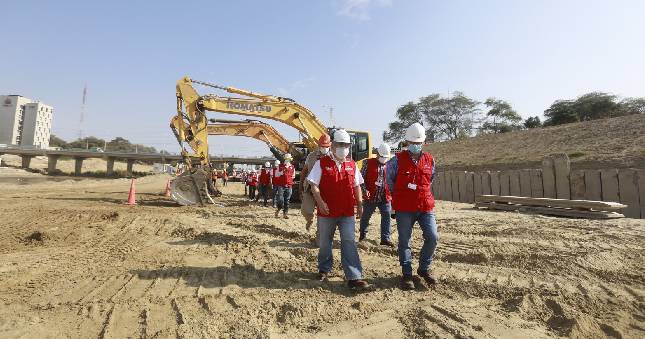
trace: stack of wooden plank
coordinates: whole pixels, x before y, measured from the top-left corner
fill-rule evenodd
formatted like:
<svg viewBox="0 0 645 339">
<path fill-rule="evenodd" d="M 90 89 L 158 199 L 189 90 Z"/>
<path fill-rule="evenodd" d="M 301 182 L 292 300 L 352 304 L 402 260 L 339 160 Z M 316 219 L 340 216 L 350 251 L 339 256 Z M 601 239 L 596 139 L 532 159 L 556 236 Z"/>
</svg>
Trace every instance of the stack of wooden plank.
<svg viewBox="0 0 645 339">
<path fill-rule="evenodd" d="M 597 219 L 602 219 L 623 218 L 623 214 L 618 213 L 619 210 L 628 206 L 614 202 L 583 200 L 576 200 L 545 198 L 536 198 L 512 196 L 486 195 L 478 195 L 475 200 L 475 208 L 479 209 L 482 208 L 493 210 L 514 211 L 578 218 Z"/>
</svg>

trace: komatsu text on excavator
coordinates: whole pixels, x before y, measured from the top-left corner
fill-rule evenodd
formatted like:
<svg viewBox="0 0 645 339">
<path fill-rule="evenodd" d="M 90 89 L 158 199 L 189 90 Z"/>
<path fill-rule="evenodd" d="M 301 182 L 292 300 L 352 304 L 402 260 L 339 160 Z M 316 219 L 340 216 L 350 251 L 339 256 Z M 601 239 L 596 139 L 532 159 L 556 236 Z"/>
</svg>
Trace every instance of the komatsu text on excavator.
<svg viewBox="0 0 645 339">
<path fill-rule="evenodd" d="M 318 138 L 324 134 L 333 135 L 332 130 L 338 127 L 326 127 L 313 112 L 291 99 L 252 92 L 231 87 L 227 87 L 193 80 L 185 76 L 176 84 L 177 114 L 171 121 L 171 127 L 182 149 L 182 156 L 187 170 L 171 183 L 171 197 L 182 205 L 203 205 L 213 201 L 210 195 L 219 195 L 218 191 L 211 179 L 208 148 L 209 120 L 206 115 L 206 111 L 245 116 L 249 116 L 273 120 L 286 124 L 296 129 L 300 134 L 304 147 L 308 150 L 316 150 Z M 368 132 L 348 130 L 352 139 L 352 148 L 351 157 L 358 161 L 372 156 L 371 138 Z M 236 97 L 220 96 L 213 94 L 199 95 L 192 84 L 198 84 L 242 96 Z M 190 147 L 190 151 L 185 148 L 186 144 Z"/>
</svg>

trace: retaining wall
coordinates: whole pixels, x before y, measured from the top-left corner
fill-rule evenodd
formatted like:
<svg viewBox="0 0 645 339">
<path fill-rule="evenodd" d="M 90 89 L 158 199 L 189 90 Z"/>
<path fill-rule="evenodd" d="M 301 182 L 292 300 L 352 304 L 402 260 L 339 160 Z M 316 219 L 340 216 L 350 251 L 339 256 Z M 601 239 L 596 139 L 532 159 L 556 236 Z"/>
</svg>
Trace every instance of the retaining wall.
<svg viewBox="0 0 645 339">
<path fill-rule="evenodd" d="M 438 171 L 432 186 L 433 193 L 436 199 L 468 203 L 474 202 L 475 196 L 485 194 L 556 198 L 560 199 L 610 201 L 623 203 L 628 206 L 620 212 L 631 218 L 645 218 L 645 169 L 631 169 L 571 170 L 568 157 L 564 154 L 557 154 L 545 157 L 542 163 L 542 168 L 501 171 L 470 172 L 466 171 Z"/>
</svg>

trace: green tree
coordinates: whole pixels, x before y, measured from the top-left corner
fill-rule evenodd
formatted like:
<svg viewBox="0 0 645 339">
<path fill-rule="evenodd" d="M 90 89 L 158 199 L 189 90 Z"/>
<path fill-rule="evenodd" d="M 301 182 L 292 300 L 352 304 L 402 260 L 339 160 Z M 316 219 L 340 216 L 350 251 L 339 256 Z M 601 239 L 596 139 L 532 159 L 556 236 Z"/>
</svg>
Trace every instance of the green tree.
<svg viewBox="0 0 645 339">
<path fill-rule="evenodd" d="M 522 128 L 521 125 L 522 117 L 512 108 L 511 104 L 506 101 L 490 97 L 483 103 L 488 109 L 486 116 L 488 120 L 483 124 L 481 129 L 483 132 L 496 133 L 503 133 Z"/>
<path fill-rule="evenodd" d="M 537 116 L 533 117 L 531 117 L 527 118 L 524 122 L 524 127 L 528 129 L 537 128 L 541 127 L 542 125 L 540 118 Z"/>
<path fill-rule="evenodd" d="M 482 111 L 477 107 L 481 103 L 466 96 L 461 92 L 453 92 L 452 96 L 448 97 L 438 97 L 431 102 L 428 110 L 423 112 L 425 116 L 425 120 L 429 126 L 433 126 L 437 132 L 437 137 L 441 137 L 450 140 L 471 136 L 474 123 Z"/>
<path fill-rule="evenodd" d="M 404 139 L 405 132 L 408 126 L 416 122 L 422 122 L 423 118 L 419 111 L 417 109 L 417 105 L 413 102 L 409 102 L 397 109 L 396 116 L 397 120 L 388 124 L 388 130 L 383 133 L 383 140 L 392 144 Z"/>
<path fill-rule="evenodd" d="M 553 126 L 568 123 L 576 122 L 580 121 L 576 111 L 575 102 L 570 100 L 556 100 L 544 113 L 546 119 L 543 126 Z"/>
<path fill-rule="evenodd" d="M 51 134 L 50 137 L 49 146 L 51 147 L 55 147 L 66 148 L 68 144 L 66 141 L 60 138 L 53 134 Z"/>
<path fill-rule="evenodd" d="M 68 144 L 68 148 L 88 149 L 96 147 L 103 147 L 105 142 L 104 140 L 93 136 L 89 136 L 84 138 L 73 141 Z"/>
<path fill-rule="evenodd" d="M 606 118 L 618 116 L 622 115 L 619 104 L 616 102 L 617 96 L 601 92 L 592 92 L 583 95 L 577 98 L 574 104 L 574 109 L 578 117 L 579 121 L 586 121 Z"/>
<path fill-rule="evenodd" d="M 645 98 L 626 98 L 622 100 L 619 104 L 620 109 L 623 115 L 641 114 L 645 114 Z"/>
</svg>

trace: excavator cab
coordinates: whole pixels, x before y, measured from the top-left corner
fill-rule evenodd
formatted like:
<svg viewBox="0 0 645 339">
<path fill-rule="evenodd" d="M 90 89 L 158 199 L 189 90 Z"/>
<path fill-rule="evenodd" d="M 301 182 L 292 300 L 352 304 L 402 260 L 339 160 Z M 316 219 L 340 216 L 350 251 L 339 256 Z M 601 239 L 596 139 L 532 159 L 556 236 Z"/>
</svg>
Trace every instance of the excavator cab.
<svg viewBox="0 0 645 339">
<path fill-rule="evenodd" d="M 351 149 L 351 153 L 352 159 L 358 163 L 362 163 L 362 160 L 369 158 L 371 155 L 371 145 L 369 136 L 369 132 L 348 131 L 352 144 Z"/>
</svg>

